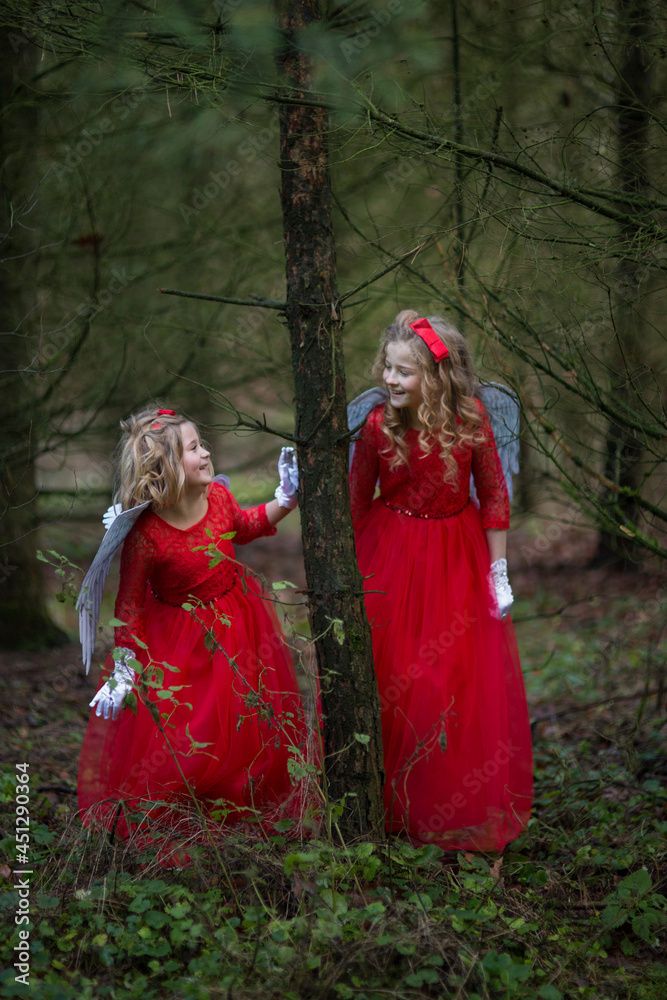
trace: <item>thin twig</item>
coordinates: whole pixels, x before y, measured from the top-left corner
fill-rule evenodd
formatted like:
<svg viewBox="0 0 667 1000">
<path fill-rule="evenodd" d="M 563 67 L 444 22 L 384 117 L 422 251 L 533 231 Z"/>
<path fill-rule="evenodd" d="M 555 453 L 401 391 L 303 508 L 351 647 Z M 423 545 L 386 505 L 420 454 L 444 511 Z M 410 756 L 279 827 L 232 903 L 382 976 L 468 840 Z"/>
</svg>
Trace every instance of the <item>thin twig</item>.
<svg viewBox="0 0 667 1000">
<path fill-rule="evenodd" d="M 287 303 L 276 300 L 263 298 L 259 296 L 254 296 L 250 299 L 244 299 L 199 293 L 195 293 L 179 290 L 158 288 L 159 293 L 202 300 L 218 302 L 237 305 L 257 307 L 284 312 L 287 307 Z"/>
<path fill-rule="evenodd" d="M 531 727 L 543 722 L 551 721 L 566 715 L 586 711 L 592 708 L 607 704 L 625 701 L 630 701 L 638 699 L 651 697 L 659 693 L 657 690 L 651 690 L 647 692 L 639 692 L 629 695 L 623 695 L 613 696 L 595 701 L 589 702 L 582 705 L 574 706 L 554 712 L 538 716 L 531 720 Z"/>
</svg>

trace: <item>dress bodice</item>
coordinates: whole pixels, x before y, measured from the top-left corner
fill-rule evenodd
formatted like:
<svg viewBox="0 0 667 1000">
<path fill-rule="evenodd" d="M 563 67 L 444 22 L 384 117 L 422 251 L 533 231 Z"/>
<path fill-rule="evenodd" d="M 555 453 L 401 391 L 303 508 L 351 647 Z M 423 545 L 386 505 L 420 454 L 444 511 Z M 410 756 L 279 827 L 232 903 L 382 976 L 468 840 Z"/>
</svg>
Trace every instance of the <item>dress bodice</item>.
<svg viewBox="0 0 667 1000">
<path fill-rule="evenodd" d="M 207 603 L 223 595 L 235 584 L 239 570 L 232 543 L 244 544 L 258 537 L 276 533 L 266 517 L 266 504 L 243 511 L 230 492 L 219 483 L 213 483 L 208 494 L 208 510 L 204 517 L 189 529 L 181 530 L 169 524 L 149 509 L 140 516 L 124 543 L 121 560 L 119 589 L 114 614 L 125 625 L 116 629 L 115 645 L 136 648 L 132 635 L 144 640 L 143 611 L 147 584 L 159 600 L 178 607 L 190 599 Z"/>
<path fill-rule="evenodd" d="M 356 525 L 370 508 L 378 478 L 381 499 L 390 507 L 406 514 L 424 518 L 439 518 L 452 516 L 464 508 L 469 500 L 469 487 L 471 472 L 475 483 L 484 529 L 507 529 L 509 525 L 509 503 L 506 485 L 488 416 L 481 402 L 477 401 L 482 423 L 473 443 L 459 444 L 452 449 L 457 468 L 454 482 L 445 482 L 445 468 L 436 443 L 430 452 L 424 453 L 420 447 L 417 430 L 411 429 L 405 434 L 409 449 L 408 464 L 401 463 L 392 470 L 389 440 L 382 430 L 384 403 L 372 410 L 356 444 L 351 472 L 351 498 L 353 519 Z"/>
</svg>

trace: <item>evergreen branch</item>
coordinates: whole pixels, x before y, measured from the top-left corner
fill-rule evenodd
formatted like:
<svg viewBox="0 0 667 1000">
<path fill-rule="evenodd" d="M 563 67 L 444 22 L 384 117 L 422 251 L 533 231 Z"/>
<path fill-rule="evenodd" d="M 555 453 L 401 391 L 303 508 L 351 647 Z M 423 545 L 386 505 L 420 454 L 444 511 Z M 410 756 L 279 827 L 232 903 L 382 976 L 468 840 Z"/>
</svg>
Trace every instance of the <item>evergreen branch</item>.
<svg viewBox="0 0 667 1000">
<path fill-rule="evenodd" d="M 369 117 L 385 130 L 419 143 L 435 153 L 444 150 L 472 159 L 488 163 L 533 181 L 600 215 L 623 225 L 638 229 L 645 228 L 661 241 L 665 240 L 665 233 L 658 224 L 649 219 L 640 224 L 635 217 L 603 205 L 583 194 L 581 190 L 552 179 L 540 170 L 521 164 L 504 154 L 458 143 L 443 136 L 429 133 L 403 124 L 397 119 L 386 114 L 376 107 L 366 95 L 360 94 L 361 102 Z"/>
<path fill-rule="evenodd" d="M 164 294 L 236 305 L 257 307 L 284 312 L 287 307 L 287 303 L 265 298 L 259 296 L 253 296 L 249 299 L 244 299 L 199 293 L 194 293 L 178 290 L 158 288 L 159 293 Z"/>
</svg>

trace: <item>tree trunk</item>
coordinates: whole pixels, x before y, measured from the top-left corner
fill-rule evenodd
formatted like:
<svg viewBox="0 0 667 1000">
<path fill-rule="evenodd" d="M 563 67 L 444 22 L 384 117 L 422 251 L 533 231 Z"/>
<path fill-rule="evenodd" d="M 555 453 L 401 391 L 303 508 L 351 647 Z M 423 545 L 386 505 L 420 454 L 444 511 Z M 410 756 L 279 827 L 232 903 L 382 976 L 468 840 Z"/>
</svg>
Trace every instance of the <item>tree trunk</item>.
<svg viewBox="0 0 667 1000">
<path fill-rule="evenodd" d="M 326 111 L 292 102 L 280 106 L 280 146 L 281 190 L 287 286 L 287 319 L 290 332 L 296 396 L 296 433 L 298 444 L 302 530 L 310 615 L 321 685 L 324 725 L 325 772 L 330 800 L 346 800 L 339 826 L 344 836 L 379 835 L 383 832 L 382 780 L 383 774 L 379 700 L 373 667 L 371 638 L 363 598 L 362 580 L 356 562 L 349 501 L 347 431 L 340 309 L 337 298 L 335 248 L 332 225 Z M 298 49 L 298 30 L 320 18 L 318 0 L 276 1 L 285 44 L 280 67 L 293 95 L 308 89 L 310 74 L 308 57 Z M 355 738 L 355 733 L 370 738 L 366 743 Z"/>
<path fill-rule="evenodd" d="M 649 10 L 645 0 L 619 0 L 619 25 L 626 30 L 623 61 L 619 75 L 617 95 L 617 120 L 620 190 L 627 195 L 647 195 L 649 186 L 647 160 L 651 84 L 647 43 L 651 40 Z M 616 331 L 616 356 L 612 362 L 619 375 L 619 384 L 615 390 L 616 400 L 630 410 L 636 409 L 637 391 L 641 389 L 636 374 L 640 369 L 642 349 L 641 281 L 642 271 L 638 263 L 625 258 L 618 267 L 614 303 L 614 315 Z M 635 430 L 613 421 L 607 428 L 604 475 L 618 486 L 638 490 L 641 484 L 642 445 Z M 623 569 L 635 568 L 640 557 L 640 549 L 630 536 L 622 537 L 612 532 L 602 531 L 595 560 L 596 564 L 614 564 Z M 640 513 L 632 498 L 610 494 L 607 498 L 611 517 L 616 523 L 621 519 L 629 526 L 637 524 Z M 626 204 L 623 208 L 634 221 L 622 227 L 622 236 L 629 246 L 636 242 L 641 221 L 632 205 Z"/>
<path fill-rule="evenodd" d="M 30 363 L 30 352 L 36 345 L 27 339 L 22 322 L 31 310 L 24 291 L 35 284 L 26 276 L 32 265 L 30 240 L 34 238 L 32 214 L 27 227 L 21 218 L 34 196 L 30 179 L 36 184 L 30 161 L 36 145 L 36 112 L 31 98 L 22 103 L 16 102 L 15 91 L 21 75 L 31 73 L 35 50 L 22 36 L 1 31 L 0 36 L 0 95 L 3 111 L 0 127 L 0 236 L 3 262 L 0 272 L 0 333 L 4 369 L 0 375 L 0 648 L 38 648 L 64 641 L 66 637 L 47 616 L 41 566 L 36 557 L 35 481 L 32 460 L 35 437 L 36 397 L 31 379 L 36 380 L 38 375 L 21 374 Z"/>
</svg>

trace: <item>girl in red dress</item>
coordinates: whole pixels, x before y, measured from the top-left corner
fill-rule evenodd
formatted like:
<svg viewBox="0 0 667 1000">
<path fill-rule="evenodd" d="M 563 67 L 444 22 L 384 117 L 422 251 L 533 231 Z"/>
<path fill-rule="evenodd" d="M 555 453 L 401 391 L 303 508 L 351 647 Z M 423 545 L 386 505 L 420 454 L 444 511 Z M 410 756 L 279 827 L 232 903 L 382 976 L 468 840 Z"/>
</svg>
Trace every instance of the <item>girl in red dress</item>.
<svg viewBox="0 0 667 1000">
<path fill-rule="evenodd" d="M 478 385 L 465 339 L 439 316 L 421 320 L 416 312 L 403 311 L 388 328 L 378 353 L 374 374 L 385 383 L 390 399 L 370 412 L 356 445 L 351 472 L 352 507 L 359 564 L 365 580 L 367 614 L 372 628 L 374 657 L 382 711 L 387 829 L 449 849 L 500 850 L 526 826 L 532 804 L 532 761 L 529 722 L 522 674 L 511 620 L 505 616 L 513 600 L 507 579 L 505 553 L 509 514 L 507 490 L 487 412 L 475 395 Z M 472 471 L 480 508 L 470 501 L 469 486 Z M 379 478 L 379 496 L 373 499 Z"/>
<path fill-rule="evenodd" d="M 125 434 L 120 460 L 120 500 L 124 510 L 150 500 L 124 542 L 115 615 L 123 624 L 116 628 L 114 657 L 109 657 L 82 748 L 78 783 L 79 805 L 86 823 L 93 815 L 123 838 L 132 830 L 150 831 L 150 842 L 160 825 L 172 833 L 189 802 L 209 811 L 212 804 L 227 821 L 274 813 L 292 792 L 287 766 L 290 746 L 303 746 L 305 730 L 294 668 L 273 607 L 250 572 L 235 560 L 233 545 L 275 533 L 275 526 L 297 502 L 290 448 L 282 451 L 281 485 L 270 503 L 243 511 L 226 487 L 212 480 L 209 456 L 193 423 L 171 411 L 149 409 L 121 424 Z"/>
</svg>

